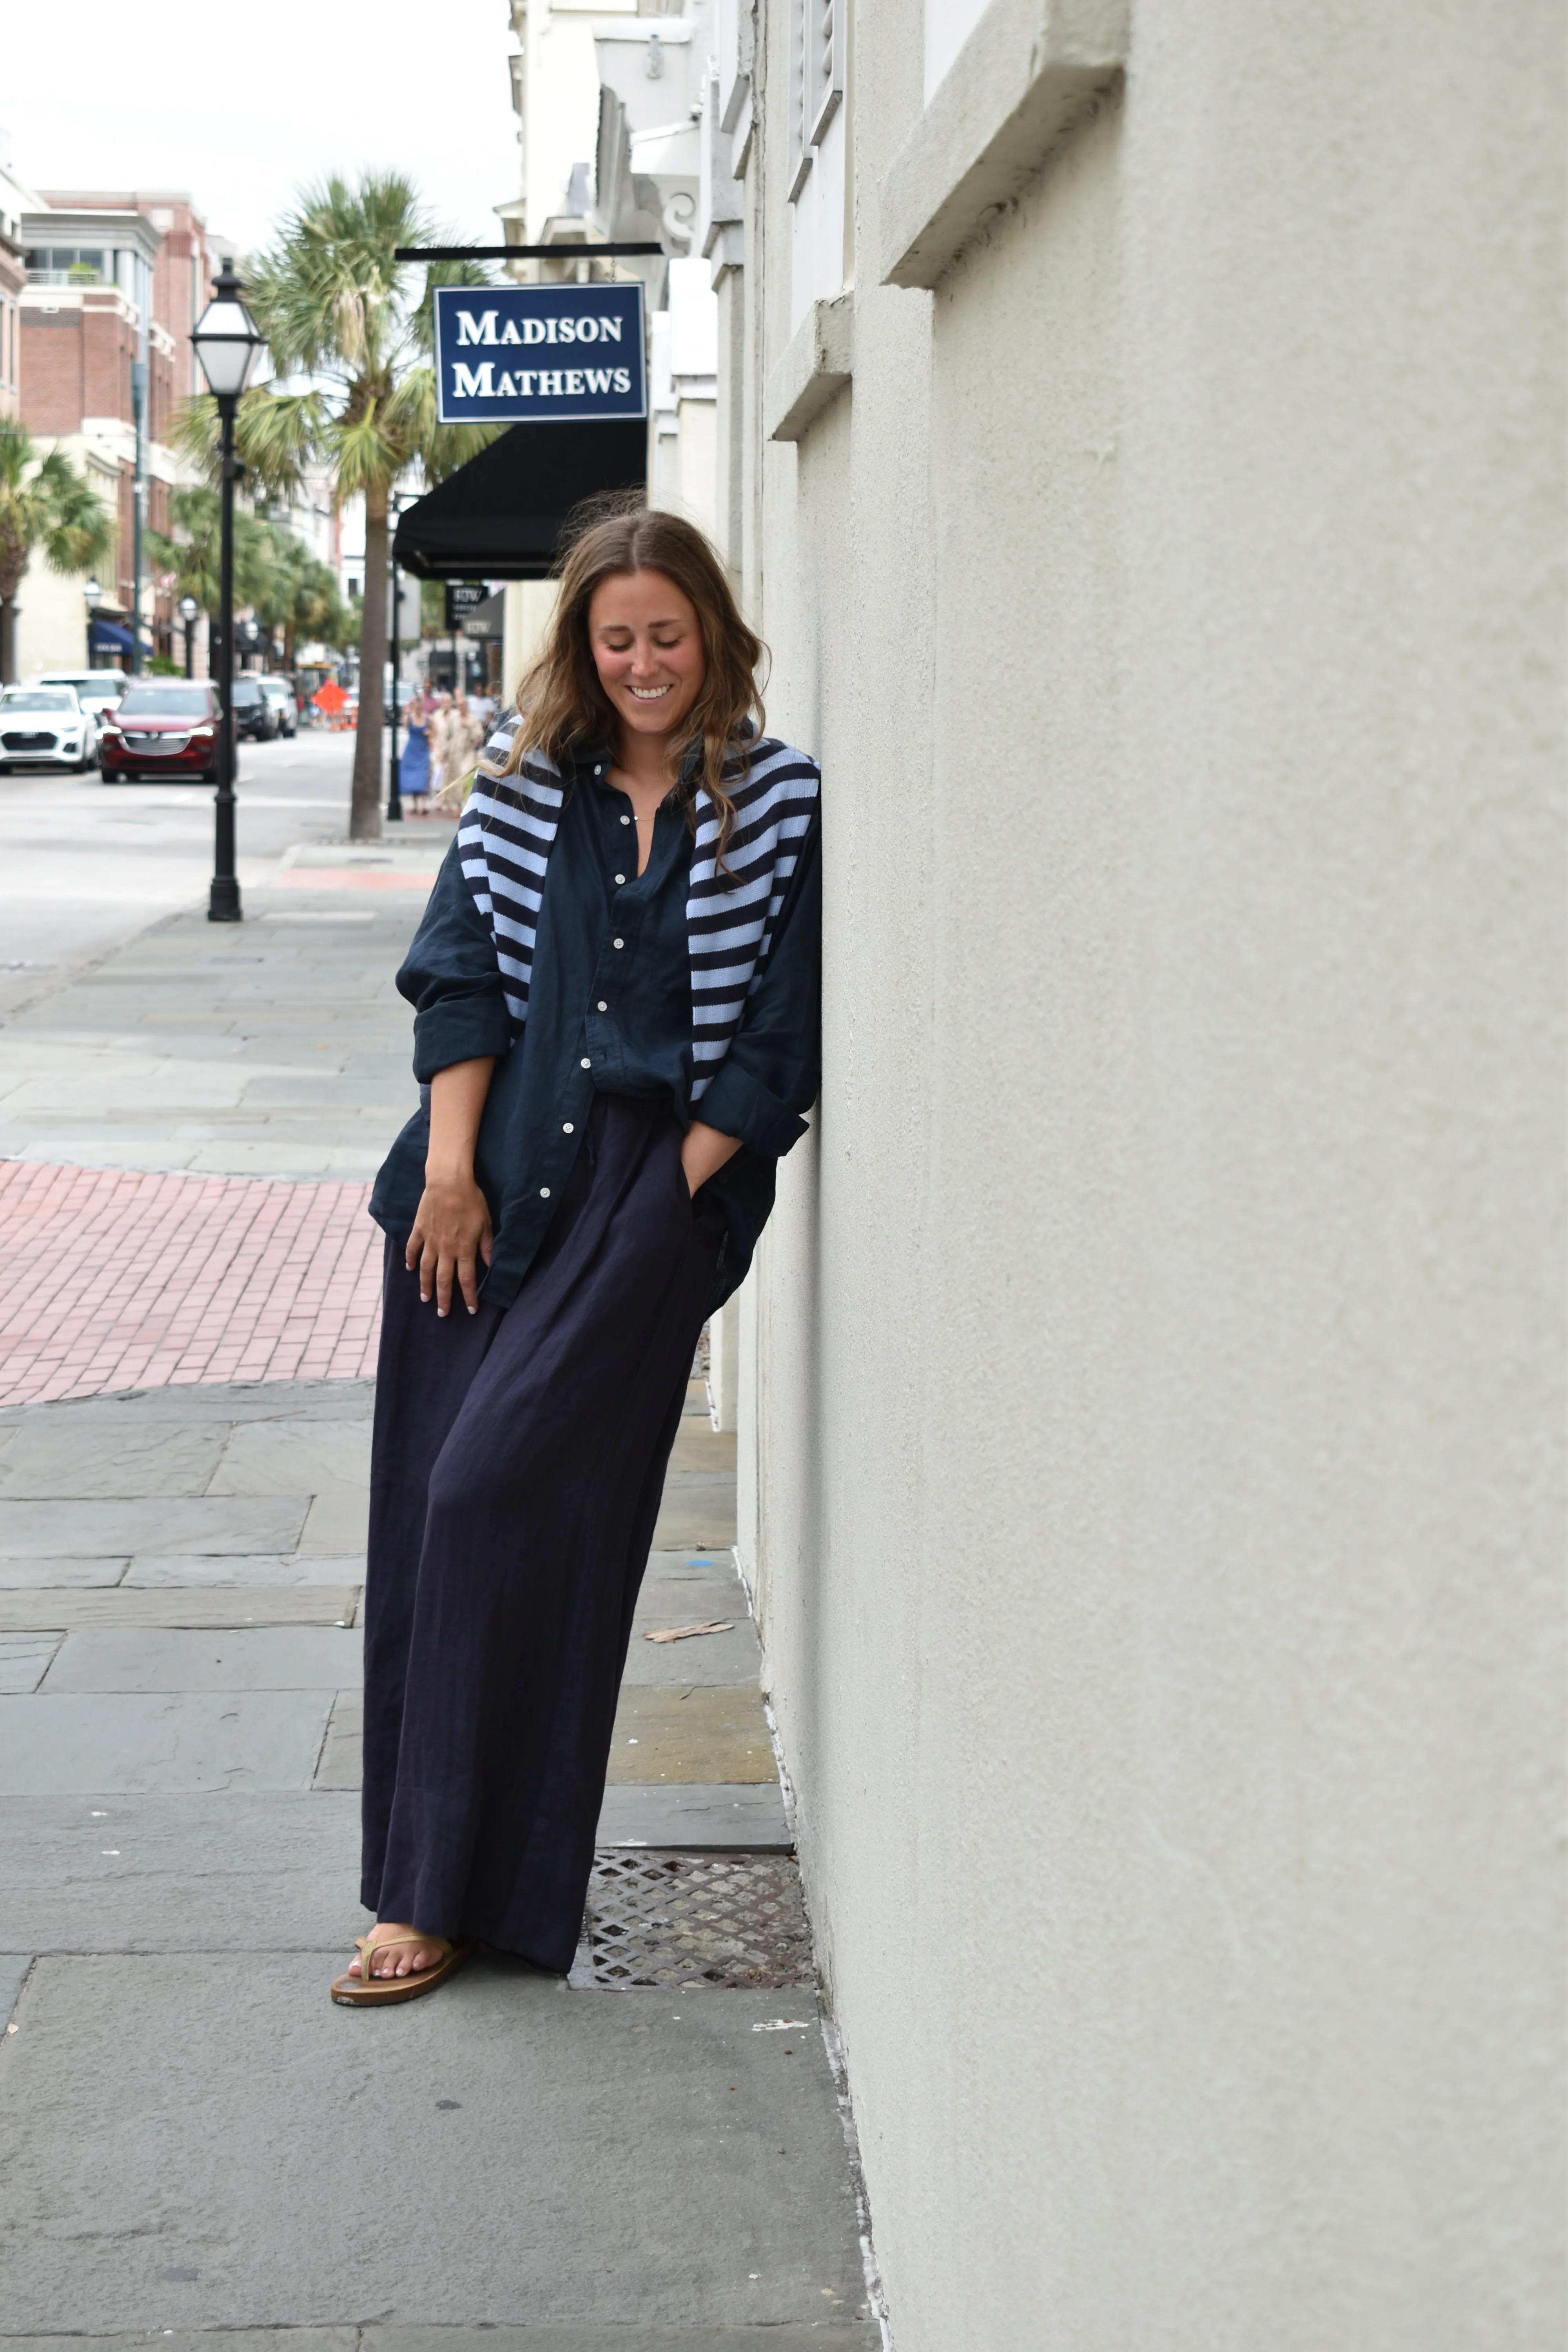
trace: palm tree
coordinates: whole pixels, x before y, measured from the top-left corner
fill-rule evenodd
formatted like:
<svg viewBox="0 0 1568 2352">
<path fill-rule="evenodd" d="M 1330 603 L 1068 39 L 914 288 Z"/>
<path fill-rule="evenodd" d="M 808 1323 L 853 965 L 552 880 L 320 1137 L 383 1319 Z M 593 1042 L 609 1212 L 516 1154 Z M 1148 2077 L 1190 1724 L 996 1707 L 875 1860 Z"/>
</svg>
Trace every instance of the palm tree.
<svg viewBox="0 0 1568 2352">
<path fill-rule="evenodd" d="M 350 831 L 355 840 L 378 837 L 383 706 L 381 685 L 388 644 L 389 506 L 394 484 L 416 463 L 435 481 L 494 438 L 494 428 L 437 425 L 427 289 L 435 282 L 484 283 L 484 273 L 464 264 L 429 269 L 422 299 L 412 299 L 413 272 L 394 258 L 396 248 L 428 242 L 433 230 L 410 182 L 398 173 L 364 173 L 354 185 L 336 175 L 307 192 L 247 275 L 247 297 L 279 374 L 310 380 L 305 392 L 251 391 L 242 398 L 237 419 L 237 453 L 260 485 L 278 491 L 296 488 L 311 462 L 326 463 L 338 502 L 360 495 L 364 504 L 366 543 L 361 634 L 361 691 Z M 217 441 L 214 403 L 192 402 L 175 438 L 212 462 Z"/>
<path fill-rule="evenodd" d="M 88 573 L 107 561 L 115 542 L 114 522 L 104 501 L 58 449 L 40 457 L 31 437 L 20 426 L 0 426 L 0 684 L 14 681 L 16 597 L 34 548 L 40 549 L 49 568 L 61 574 Z"/>
</svg>

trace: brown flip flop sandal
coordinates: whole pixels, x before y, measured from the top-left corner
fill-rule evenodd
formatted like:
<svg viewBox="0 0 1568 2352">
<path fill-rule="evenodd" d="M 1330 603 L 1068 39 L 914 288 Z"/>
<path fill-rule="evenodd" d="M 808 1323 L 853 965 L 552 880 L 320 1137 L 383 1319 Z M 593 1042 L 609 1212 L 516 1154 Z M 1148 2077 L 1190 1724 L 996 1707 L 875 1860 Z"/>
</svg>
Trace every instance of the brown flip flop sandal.
<svg viewBox="0 0 1568 2352">
<path fill-rule="evenodd" d="M 433 1934 L 410 1934 L 376 1939 L 370 1937 L 355 1939 L 361 1960 L 361 1977 L 345 1974 L 333 1980 L 330 1990 L 332 2000 L 342 2005 L 378 2005 L 414 1999 L 428 1991 L 457 1971 L 474 1952 L 478 1939 L 468 1937 L 452 1941 Z M 443 1958 L 434 1966 L 404 1977 L 373 1978 L 369 1972 L 369 1954 L 399 1944 L 440 1948 Z"/>
</svg>

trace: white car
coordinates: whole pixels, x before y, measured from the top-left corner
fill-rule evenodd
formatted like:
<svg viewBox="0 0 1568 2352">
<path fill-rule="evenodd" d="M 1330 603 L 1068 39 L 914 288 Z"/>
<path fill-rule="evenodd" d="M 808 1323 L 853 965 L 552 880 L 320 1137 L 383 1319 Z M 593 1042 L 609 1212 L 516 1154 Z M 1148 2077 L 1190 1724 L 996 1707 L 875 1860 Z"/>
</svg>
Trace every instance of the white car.
<svg viewBox="0 0 1568 2352">
<path fill-rule="evenodd" d="M 97 764 L 100 734 L 92 713 L 83 708 L 75 688 L 67 685 L 8 687 L 0 691 L 0 773 L 25 767 L 66 764 L 80 774 Z"/>
<path fill-rule="evenodd" d="M 106 710 L 112 709 L 126 692 L 130 681 L 123 670 L 115 668 L 96 670 L 61 669 L 33 674 L 24 682 L 29 687 L 68 686 L 74 688 L 82 706 L 100 724 Z"/>
</svg>

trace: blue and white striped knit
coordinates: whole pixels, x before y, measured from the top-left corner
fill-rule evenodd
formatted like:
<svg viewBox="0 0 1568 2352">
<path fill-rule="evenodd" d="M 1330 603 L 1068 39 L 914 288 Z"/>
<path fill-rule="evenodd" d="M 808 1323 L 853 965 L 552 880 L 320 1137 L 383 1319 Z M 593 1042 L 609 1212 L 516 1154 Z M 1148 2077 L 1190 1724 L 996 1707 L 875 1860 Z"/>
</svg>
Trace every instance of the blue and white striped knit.
<svg viewBox="0 0 1568 2352">
<path fill-rule="evenodd" d="M 706 789 L 699 787 L 687 908 L 694 1024 L 692 1104 L 700 1098 L 721 1064 L 765 960 L 817 797 L 821 775 L 814 761 L 776 739 L 763 737 L 748 747 L 725 777 L 735 811 L 721 876 L 715 869 L 720 815 Z M 512 774 L 500 775 L 521 721 L 512 713 L 489 740 L 457 835 L 462 868 L 478 909 L 491 929 L 515 1039 L 525 1024 L 539 911 L 563 799 L 559 770 L 543 753 L 530 750 Z"/>
</svg>

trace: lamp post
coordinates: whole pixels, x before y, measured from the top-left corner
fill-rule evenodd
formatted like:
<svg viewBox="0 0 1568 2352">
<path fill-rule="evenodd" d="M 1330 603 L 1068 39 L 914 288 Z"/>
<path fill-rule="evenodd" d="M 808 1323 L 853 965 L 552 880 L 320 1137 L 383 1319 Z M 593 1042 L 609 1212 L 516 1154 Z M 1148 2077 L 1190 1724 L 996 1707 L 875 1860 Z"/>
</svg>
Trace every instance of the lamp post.
<svg viewBox="0 0 1568 2352">
<path fill-rule="evenodd" d="M 94 659 L 93 622 L 96 608 L 100 600 L 102 588 L 94 575 L 86 582 L 83 592 L 87 609 L 86 626 L 86 662 L 88 669 L 91 670 Z"/>
<path fill-rule="evenodd" d="M 395 532 L 398 514 L 405 504 L 412 502 L 412 495 L 393 492 L 389 499 L 392 524 L 390 649 L 392 665 L 391 715 L 387 805 L 385 813 L 389 822 L 401 823 L 404 819 L 401 791 L 401 766 L 398 744 L 398 722 L 397 703 L 400 661 L 399 569 L 395 554 Z"/>
<path fill-rule="evenodd" d="M 399 591 L 398 564 L 394 551 L 391 562 L 391 625 L 390 637 L 392 669 L 388 796 L 385 814 L 390 822 L 402 822 L 404 818 L 401 793 L 397 701 L 400 656 L 398 604 Z"/>
<path fill-rule="evenodd" d="M 188 594 L 182 598 L 178 608 L 184 626 L 185 670 L 186 680 L 194 679 L 194 627 L 199 608 L 195 598 Z"/>
<path fill-rule="evenodd" d="M 264 341 L 243 301 L 241 286 L 230 257 L 224 257 L 214 285 L 214 295 L 190 336 L 208 386 L 216 402 L 221 424 L 221 502 L 219 701 L 219 782 L 215 803 L 215 866 L 209 898 L 208 920 L 237 921 L 243 919 L 235 866 L 235 741 L 233 719 L 234 483 L 243 469 L 234 455 L 234 423 L 238 402 L 250 379 Z"/>
</svg>

